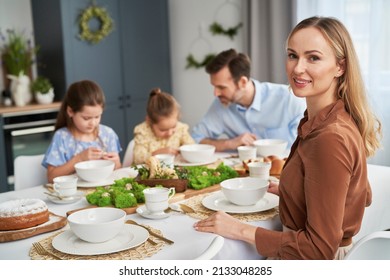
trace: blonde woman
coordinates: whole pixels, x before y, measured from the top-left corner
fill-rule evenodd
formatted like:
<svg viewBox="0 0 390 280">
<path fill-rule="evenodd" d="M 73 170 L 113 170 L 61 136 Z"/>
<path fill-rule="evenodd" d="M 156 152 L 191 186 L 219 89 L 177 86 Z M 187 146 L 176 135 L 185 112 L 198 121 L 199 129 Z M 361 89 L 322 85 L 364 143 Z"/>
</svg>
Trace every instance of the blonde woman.
<svg viewBox="0 0 390 280">
<path fill-rule="evenodd" d="M 381 125 L 378 119 L 374 116 L 369 107 L 356 53 L 350 35 L 342 23 L 336 19 L 325 17 L 313 17 L 302 21 L 291 32 L 287 40 L 287 48 L 286 71 L 290 85 L 295 95 L 306 99 L 307 109 L 298 127 L 298 136 L 292 147 L 291 152 L 282 172 L 279 185 L 272 184 L 269 191 L 280 196 L 279 208 L 283 231 L 274 231 L 242 223 L 223 212 L 218 212 L 214 215 L 195 224 L 195 230 L 213 232 L 229 238 L 243 240 L 255 245 L 259 255 L 275 259 L 342 259 L 352 246 L 352 238 L 359 232 L 365 208 L 371 204 L 371 189 L 368 181 L 366 158 L 373 155 L 380 145 Z"/>
</svg>

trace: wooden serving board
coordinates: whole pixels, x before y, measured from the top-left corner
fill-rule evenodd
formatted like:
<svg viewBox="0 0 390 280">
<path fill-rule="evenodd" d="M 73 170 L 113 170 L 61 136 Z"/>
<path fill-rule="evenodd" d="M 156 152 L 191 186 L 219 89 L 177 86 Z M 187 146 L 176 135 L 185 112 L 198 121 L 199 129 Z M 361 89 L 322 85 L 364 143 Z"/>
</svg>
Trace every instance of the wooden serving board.
<svg viewBox="0 0 390 280">
<path fill-rule="evenodd" d="M 40 225 L 33 227 L 25 229 L 16 230 L 0 231 L 0 242 L 6 242 L 18 240 L 23 239 L 34 236 L 39 234 L 48 232 L 53 231 L 59 229 L 63 227 L 68 223 L 66 217 L 60 216 L 53 213 L 49 212 L 49 221 Z"/>
<path fill-rule="evenodd" d="M 176 193 L 170 200 L 170 203 L 175 202 L 181 201 L 197 195 L 213 192 L 219 190 L 220 190 L 220 186 L 221 185 L 217 184 L 200 190 L 191 189 L 187 189 L 186 191 L 180 193 Z M 143 204 L 138 204 L 137 206 L 126 208 L 121 208 L 128 214 L 132 214 L 136 213 L 136 209 Z M 68 217 L 72 213 L 85 209 L 94 208 L 99 207 L 95 205 L 91 205 L 86 207 L 77 209 L 71 210 L 66 213 Z"/>
</svg>

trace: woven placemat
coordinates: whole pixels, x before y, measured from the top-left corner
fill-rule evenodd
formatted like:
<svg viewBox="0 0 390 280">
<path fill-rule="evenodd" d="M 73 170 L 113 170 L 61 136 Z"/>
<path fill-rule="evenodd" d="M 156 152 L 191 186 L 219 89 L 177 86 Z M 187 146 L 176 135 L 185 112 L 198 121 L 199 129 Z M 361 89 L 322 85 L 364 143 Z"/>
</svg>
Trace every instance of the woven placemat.
<svg viewBox="0 0 390 280">
<path fill-rule="evenodd" d="M 203 194 L 201 195 L 195 196 L 183 202 L 186 205 L 190 207 L 195 210 L 195 213 L 186 213 L 187 215 L 197 219 L 204 219 L 216 212 L 207 208 L 202 205 L 202 200 L 207 196 L 211 194 Z M 279 212 L 277 207 L 268 210 L 260 212 L 248 213 L 243 214 L 229 213 L 232 216 L 238 219 L 238 220 L 248 222 L 265 220 L 270 219 L 276 216 Z"/>
<path fill-rule="evenodd" d="M 165 242 L 151 235 L 148 237 L 156 243 L 156 246 L 147 241 L 137 247 L 114 253 L 98 255 L 74 255 L 61 252 L 55 249 L 52 245 L 52 241 L 54 237 L 63 232 L 63 231 L 54 234 L 38 242 L 49 252 L 53 254 L 63 260 L 141 260 L 148 257 L 152 256 L 161 250 L 165 246 Z M 32 245 L 29 254 L 32 260 L 54 260 L 55 258 L 49 255 L 40 255 Z M 152 231 L 160 235 L 162 235 L 161 231 L 158 230 L 146 225 L 143 225 Z"/>
</svg>

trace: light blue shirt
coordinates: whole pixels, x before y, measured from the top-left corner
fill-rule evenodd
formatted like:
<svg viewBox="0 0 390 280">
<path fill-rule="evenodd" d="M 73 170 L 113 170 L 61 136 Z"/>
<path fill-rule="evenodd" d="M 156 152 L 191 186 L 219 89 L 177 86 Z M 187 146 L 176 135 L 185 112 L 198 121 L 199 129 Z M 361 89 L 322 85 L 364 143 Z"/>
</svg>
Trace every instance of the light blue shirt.
<svg viewBox="0 0 390 280">
<path fill-rule="evenodd" d="M 54 133 L 53 138 L 49 147 L 46 152 L 45 156 L 42 162 L 42 165 L 47 168 L 48 165 L 57 166 L 63 165 L 76 155 L 86 149 L 90 147 L 97 147 L 108 152 L 114 152 L 119 153 L 122 149 L 120 145 L 119 139 L 117 135 L 112 128 L 104 125 L 99 125 L 99 132 L 98 139 L 94 141 L 88 142 L 80 141 L 74 138 L 70 131 L 65 127 L 59 129 Z"/>
<path fill-rule="evenodd" d="M 258 139 L 267 138 L 287 139 L 289 150 L 297 135 L 297 128 L 300 120 L 306 108 L 305 99 L 296 97 L 289 89 L 287 85 L 268 83 L 262 83 L 252 79 L 255 87 L 255 94 L 253 102 L 249 108 L 233 103 L 226 107 L 216 98 L 207 112 L 200 122 L 192 130 L 192 136 L 196 142 L 200 142 L 204 138 L 218 139 L 221 135 L 225 135 L 230 139 L 238 136 L 246 132 L 254 133 Z"/>
</svg>

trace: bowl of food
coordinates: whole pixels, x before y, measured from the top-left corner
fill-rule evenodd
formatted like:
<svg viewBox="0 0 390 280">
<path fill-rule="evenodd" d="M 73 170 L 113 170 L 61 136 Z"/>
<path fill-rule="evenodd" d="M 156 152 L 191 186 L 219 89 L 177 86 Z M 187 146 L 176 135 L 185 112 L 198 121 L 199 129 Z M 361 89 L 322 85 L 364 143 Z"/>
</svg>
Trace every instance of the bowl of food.
<svg viewBox="0 0 390 280">
<path fill-rule="evenodd" d="M 253 145 L 257 148 L 257 155 L 259 156 L 266 157 L 272 155 L 273 155 L 281 157 L 285 154 L 287 146 L 287 141 L 280 139 L 261 139 L 254 141 Z"/>
<path fill-rule="evenodd" d="M 269 185 L 269 181 L 264 179 L 252 177 L 240 177 L 236 178 L 225 180 L 220 183 L 221 189 L 223 193 L 227 200 L 234 204 L 241 206 L 245 206 L 254 205 L 264 197 L 267 191 Z"/>
<path fill-rule="evenodd" d="M 78 176 L 80 178 L 85 181 L 90 182 L 95 182 L 102 181 L 108 178 L 112 173 L 116 164 L 112 161 L 108 160 L 90 160 L 88 161 L 83 161 L 75 164 L 75 169 Z"/>
<path fill-rule="evenodd" d="M 105 242 L 114 238 L 122 229 L 125 223 L 125 219 L 127 214 L 124 210 L 118 208 L 108 207 L 102 207 L 100 208 L 91 208 L 78 211 L 71 214 L 67 218 L 70 228 L 77 237 L 87 242 L 94 243 L 98 243 Z"/>
<path fill-rule="evenodd" d="M 187 144 L 189 145 L 184 145 L 180 146 L 179 151 L 180 149 L 180 153 L 184 160 L 191 163 L 200 163 L 209 162 L 213 159 L 215 151 L 215 146 L 206 144 Z"/>
</svg>

